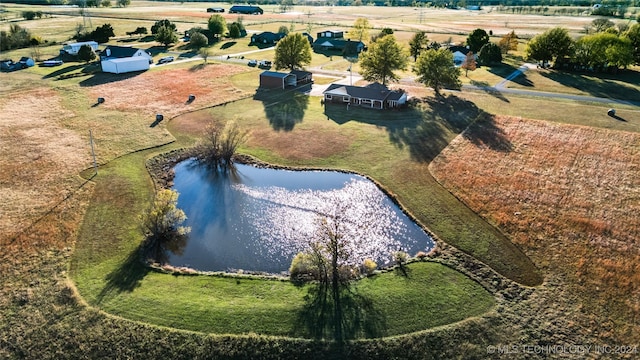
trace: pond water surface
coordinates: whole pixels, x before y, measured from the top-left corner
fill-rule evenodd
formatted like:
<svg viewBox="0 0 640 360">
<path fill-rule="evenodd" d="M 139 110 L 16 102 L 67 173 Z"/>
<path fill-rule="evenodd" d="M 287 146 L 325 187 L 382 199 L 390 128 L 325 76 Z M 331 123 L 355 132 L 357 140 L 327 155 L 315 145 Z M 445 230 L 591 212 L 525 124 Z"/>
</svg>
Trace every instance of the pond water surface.
<svg viewBox="0 0 640 360">
<path fill-rule="evenodd" d="M 432 238 L 407 216 L 372 182 L 362 176 L 332 171 L 292 171 L 237 164 L 234 171 L 218 172 L 199 165 L 192 159 L 178 164 L 175 168 L 174 190 L 179 192 L 178 206 L 185 212 L 188 218 L 184 225 L 191 227 L 188 241 L 181 254 L 169 254 L 169 263 L 175 266 L 185 266 L 204 271 L 231 271 L 239 269 L 275 273 L 287 271 L 295 254 L 308 249 L 309 242 L 319 238 L 323 220 L 346 240 L 350 261 L 360 265 L 365 258 L 371 258 L 381 266 L 390 262 L 392 252 L 400 249 L 412 255 L 419 251 L 429 251 L 434 245 Z"/>
</svg>

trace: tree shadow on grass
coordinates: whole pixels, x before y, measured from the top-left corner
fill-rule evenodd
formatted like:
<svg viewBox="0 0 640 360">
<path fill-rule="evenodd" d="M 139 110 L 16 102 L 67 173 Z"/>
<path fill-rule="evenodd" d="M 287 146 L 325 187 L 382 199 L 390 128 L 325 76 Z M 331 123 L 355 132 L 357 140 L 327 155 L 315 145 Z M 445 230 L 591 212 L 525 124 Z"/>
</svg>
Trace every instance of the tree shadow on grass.
<svg viewBox="0 0 640 360">
<path fill-rule="evenodd" d="M 253 98 L 262 102 L 264 107 L 265 114 L 272 128 L 277 131 L 284 131 L 286 132 L 294 130 L 295 125 L 302 122 L 309 103 L 309 96 L 294 90 L 283 90 L 276 89 L 272 90 L 257 91 Z"/>
<path fill-rule="evenodd" d="M 309 285 L 308 292 L 305 297 L 306 303 L 298 315 L 298 328 L 303 330 L 307 336 L 317 339 L 330 339 L 342 344 L 348 340 L 360 338 L 373 338 L 386 336 L 386 320 L 384 314 L 376 308 L 370 298 L 355 292 L 347 286 L 341 286 L 338 297 L 334 298 L 333 291 L 327 286 L 320 284 Z"/>
<path fill-rule="evenodd" d="M 407 147 L 413 160 L 420 162 L 429 163 L 445 148 L 456 135 L 461 133 L 478 119 L 493 119 L 493 115 L 486 113 L 472 102 L 451 94 L 447 96 L 428 97 L 401 110 L 376 110 L 358 107 L 351 107 L 347 110 L 346 105 L 326 103 L 325 108 L 325 116 L 339 124 L 343 124 L 349 121 L 355 121 L 375 125 L 385 129 L 388 133 L 391 142 L 400 148 Z M 500 129 L 495 128 L 493 132 L 495 139 L 488 138 L 486 133 L 477 134 L 473 133 L 468 134 L 470 140 L 477 144 L 483 144 L 497 150 L 503 151 L 511 147 L 510 143 Z"/>
<path fill-rule="evenodd" d="M 616 99 L 637 101 L 640 97 L 640 91 L 635 86 L 640 83 L 640 72 L 629 70 L 620 70 L 617 74 L 599 73 L 576 73 L 574 72 L 550 70 L 550 71 L 541 72 L 541 75 L 560 84 L 586 92 L 593 96 L 604 98 L 616 98 Z"/>
<path fill-rule="evenodd" d="M 493 151 L 504 152 L 511 152 L 513 149 L 513 145 L 510 141 L 502 128 L 498 127 L 493 116 L 486 113 L 481 113 L 470 127 L 463 132 L 463 137 L 478 147 L 487 147 Z"/>
<path fill-rule="evenodd" d="M 227 49 L 237 44 L 237 42 L 235 41 L 227 41 L 229 42 L 225 42 L 221 47 L 222 50 Z"/>
<path fill-rule="evenodd" d="M 97 298 L 98 303 L 102 302 L 104 299 L 122 292 L 131 292 L 137 287 L 138 287 L 142 279 L 147 275 L 150 270 L 141 260 L 141 248 L 138 247 L 128 255 L 121 265 L 106 276 L 106 284 L 99 294 Z"/>
<path fill-rule="evenodd" d="M 62 75 L 69 73 L 84 67 L 86 65 L 82 64 L 79 64 L 75 65 L 70 65 L 56 70 L 48 74 L 43 76 L 43 79 L 53 78 Z"/>
<path fill-rule="evenodd" d="M 471 85 L 475 86 L 484 91 L 488 94 L 493 96 L 502 101 L 505 102 L 509 103 L 510 102 L 499 90 L 494 87 L 490 86 L 486 81 L 476 81 L 472 80 Z"/>
<path fill-rule="evenodd" d="M 101 73 L 96 73 L 91 77 L 80 82 L 80 86 L 85 87 L 97 86 L 99 85 L 121 81 L 129 79 L 135 77 L 139 75 L 145 71 L 139 71 L 135 72 L 130 72 L 121 74 Z"/>
</svg>

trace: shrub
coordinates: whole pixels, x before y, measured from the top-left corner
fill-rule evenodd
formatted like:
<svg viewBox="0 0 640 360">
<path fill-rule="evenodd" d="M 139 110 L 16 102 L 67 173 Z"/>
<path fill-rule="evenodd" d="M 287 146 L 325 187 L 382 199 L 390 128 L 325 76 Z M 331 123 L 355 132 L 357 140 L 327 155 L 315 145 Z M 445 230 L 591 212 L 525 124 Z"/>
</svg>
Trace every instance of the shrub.
<svg viewBox="0 0 640 360">
<path fill-rule="evenodd" d="M 367 275 L 371 275 L 377 269 L 377 265 L 375 261 L 372 260 L 367 258 L 367 259 L 364 260 L 362 266 L 362 272 Z"/>
<path fill-rule="evenodd" d="M 189 42 L 191 47 L 195 49 L 199 49 L 203 47 L 208 45 L 208 41 L 207 37 L 203 34 L 198 32 L 194 32 L 190 37 L 190 41 Z"/>
<path fill-rule="evenodd" d="M 313 255 L 308 253 L 300 252 L 294 256 L 289 269 L 290 276 L 291 280 L 296 281 L 307 281 L 317 279 L 318 273 L 318 268 L 315 263 Z"/>
<path fill-rule="evenodd" d="M 406 263 L 409 257 L 407 253 L 403 251 L 397 251 L 393 253 L 393 259 L 397 264 L 401 266 Z"/>
</svg>

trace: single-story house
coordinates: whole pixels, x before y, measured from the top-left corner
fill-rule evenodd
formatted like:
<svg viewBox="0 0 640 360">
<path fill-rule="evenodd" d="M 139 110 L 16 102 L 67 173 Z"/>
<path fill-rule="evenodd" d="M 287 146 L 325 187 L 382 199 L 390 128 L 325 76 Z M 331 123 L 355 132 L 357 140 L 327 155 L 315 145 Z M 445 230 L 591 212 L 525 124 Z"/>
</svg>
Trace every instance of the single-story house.
<svg viewBox="0 0 640 360">
<path fill-rule="evenodd" d="M 341 39 L 323 38 L 318 38 L 312 45 L 314 51 L 328 51 L 326 50 L 345 52 L 343 53 L 356 55 L 363 51 L 366 48 L 364 43 L 360 41 L 354 41 Z"/>
<path fill-rule="evenodd" d="M 131 47 L 109 46 L 101 52 L 100 56 L 102 72 L 121 73 L 148 70 L 153 60 L 151 55 L 146 50 Z"/>
<path fill-rule="evenodd" d="M 297 85 L 306 84 L 312 82 L 312 73 L 307 71 L 301 70 L 293 70 L 289 73 L 296 76 L 296 81 Z"/>
<path fill-rule="evenodd" d="M 261 44 L 274 44 L 286 36 L 286 34 L 282 33 L 276 33 L 270 32 L 266 31 L 268 32 L 264 32 L 257 34 L 252 35 L 251 38 L 250 43 Z"/>
<path fill-rule="evenodd" d="M 260 74 L 260 88 L 275 89 L 277 88 L 284 89 L 288 86 L 297 86 L 297 78 L 295 74 L 270 71 L 265 71 Z"/>
<path fill-rule="evenodd" d="M 447 49 L 453 53 L 454 63 L 454 65 L 459 66 L 463 64 L 466 59 L 467 55 L 470 51 L 468 47 L 460 46 L 449 46 Z M 477 54 L 474 54 L 474 57 L 477 61 Z"/>
<path fill-rule="evenodd" d="M 264 10 L 257 6 L 245 5 L 234 5 L 229 9 L 229 13 L 232 14 L 236 13 L 243 14 L 263 14 Z"/>
<path fill-rule="evenodd" d="M 317 34 L 317 38 L 331 38 L 335 39 L 344 37 L 344 33 L 343 31 L 335 30 L 325 30 L 327 31 L 318 32 Z"/>
<path fill-rule="evenodd" d="M 387 87 L 378 83 L 374 83 L 364 87 L 336 84 L 331 84 L 323 93 L 325 103 L 337 103 L 376 109 L 382 109 L 395 108 L 406 103 L 407 99 L 407 94 L 402 90 L 391 90 Z"/>
</svg>

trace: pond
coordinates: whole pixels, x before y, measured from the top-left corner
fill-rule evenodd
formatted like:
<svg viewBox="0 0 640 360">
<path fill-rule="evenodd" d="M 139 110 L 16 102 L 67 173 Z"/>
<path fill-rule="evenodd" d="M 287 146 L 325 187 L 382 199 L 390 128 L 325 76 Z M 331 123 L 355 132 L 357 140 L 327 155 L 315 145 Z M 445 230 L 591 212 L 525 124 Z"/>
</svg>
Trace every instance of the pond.
<svg viewBox="0 0 640 360">
<path fill-rule="evenodd" d="M 179 193 L 178 205 L 187 215 L 185 226 L 192 227 L 187 243 L 180 253 L 168 254 L 172 266 L 185 266 L 203 271 L 234 271 L 239 270 L 278 273 L 287 272 L 292 259 L 298 252 L 308 250 L 309 242 L 319 238 L 321 231 L 330 227 L 347 241 L 350 263 L 359 264 L 368 257 L 381 265 L 390 263 L 391 253 L 400 249 L 413 256 L 419 251 L 428 251 L 434 247 L 433 239 L 399 209 L 373 182 L 362 176 L 334 171 L 293 171 L 236 164 L 234 171 L 220 172 L 199 165 L 193 160 L 186 160 L 175 167 L 174 189 Z"/>
</svg>

